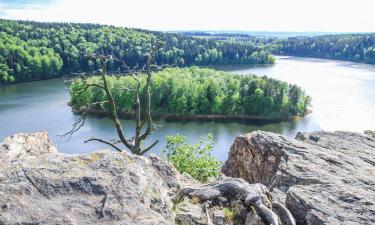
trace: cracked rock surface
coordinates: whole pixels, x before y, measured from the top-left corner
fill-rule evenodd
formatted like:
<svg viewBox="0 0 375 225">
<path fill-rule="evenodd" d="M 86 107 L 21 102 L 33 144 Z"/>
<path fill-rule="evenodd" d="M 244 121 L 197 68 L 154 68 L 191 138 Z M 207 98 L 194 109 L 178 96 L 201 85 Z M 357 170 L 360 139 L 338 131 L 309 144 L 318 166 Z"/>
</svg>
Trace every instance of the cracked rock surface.
<svg viewBox="0 0 375 225">
<path fill-rule="evenodd" d="M 0 172 L 0 224 L 173 224 L 174 218 L 171 201 L 168 194 L 168 185 L 178 185 L 173 183 L 178 177 L 177 171 L 169 164 L 158 162 L 155 157 L 151 159 L 132 155 L 125 153 L 118 153 L 107 150 L 83 155 L 68 155 L 57 153 L 55 148 L 48 138 L 47 133 L 41 132 L 29 135 L 22 134 L 7 138 L 0 146 L 1 167 Z M 163 180 L 163 175 L 169 175 L 167 180 Z"/>
<path fill-rule="evenodd" d="M 250 183 L 261 183 L 272 189 L 279 199 L 284 199 L 287 207 L 297 220 L 297 224 L 312 224 L 316 225 L 325 224 L 375 224 L 375 137 L 368 132 L 364 134 L 349 132 L 328 132 L 298 133 L 295 139 L 290 139 L 283 136 L 271 133 L 258 131 L 249 134 L 238 136 L 231 148 L 228 159 L 223 167 L 222 171 L 225 175 L 244 179 Z M 286 198 L 280 192 L 285 192 Z"/>
<path fill-rule="evenodd" d="M 206 204 L 187 200 L 183 203 L 174 206 L 172 200 L 183 188 L 203 186 L 202 184 L 194 180 L 187 174 L 180 175 L 172 164 L 154 155 L 146 157 L 104 150 L 85 154 L 70 155 L 58 153 L 45 131 L 31 134 L 18 134 L 7 138 L 0 145 L 0 225 L 47 225 L 62 224 L 66 225 L 87 224 L 122 225 L 205 224 L 210 220 L 215 224 L 228 224 L 223 211 L 223 207 L 211 207 L 207 215 L 205 208 Z M 247 223 L 258 224 L 259 216 L 252 220 L 250 216 Z M 249 211 L 239 202 L 236 207 L 242 208 L 244 212 Z M 257 193 L 257 189 L 248 189 Z"/>
<path fill-rule="evenodd" d="M 255 132 L 237 137 L 229 154 L 229 158 L 223 167 L 223 173 L 234 178 L 224 176 L 207 184 L 201 184 L 185 174 L 180 175 L 171 164 L 154 155 L 144 157 L 104 150 L 86 154 L 69 155 L 58 153 L 45 131 L 31 134 L 19 134 L 5 139 L 0 145 L 0 225 L 69 224 L 137 224 L 141 225 L 158 224 L 238 224 L 269 225 L 261 209 L 269 209 L 275 212 L 281 220 L 287 215 L 283 209 L 283 203 L 299 224 L 317 225 L 324 224 L 375 224 L 375 138 L 372 133 L 363 134 L 347 132 L 327 132 L 299 133 L 294 140 L 275 134 L 264 132 Z M 173 204 L 173 200 L 184 190 L 187 195 L 177 204 Z M 255 195 L 247 202 L 243 197 Z M 262 197 L 263 206 L 256 196 Z M 271 196 L 268 189 L 272 190 Z"/>
</svg>

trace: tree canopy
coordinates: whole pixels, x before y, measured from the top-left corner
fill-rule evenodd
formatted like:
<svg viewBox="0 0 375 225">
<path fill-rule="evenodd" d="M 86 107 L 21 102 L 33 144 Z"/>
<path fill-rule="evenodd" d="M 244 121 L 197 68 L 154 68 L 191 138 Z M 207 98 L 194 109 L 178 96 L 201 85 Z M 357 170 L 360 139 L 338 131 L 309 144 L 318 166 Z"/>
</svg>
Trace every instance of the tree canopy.
<svg viewBox="0 0 375 225">
<path fill-rule="evenodd" d="M 266 77 L 260 77 L 253 75 L 242 75 L 202 68 L 194 67 L 188 68 L 168 68 L 153 74 L 151 88 L 152 100 L 151 105 L 154 114 L 195 115 L 242 115 L 261 116 L 267 118 L 286 118 L 296 115 L 303 115 L 306 111 L 310 103 L 310 97 L 306 95 L 300 87 L 281 81 Z M 109 76 L 108 81 L 119 111 L 132 113 L 134 109 L 135 99 L 133 92 L 123 92 L 124 88 L 133 89 L 137 84 L 131 76 Z M 102 90 L 92 87 L 84 93 L 80 95 L 74 94 L 81 89 L 82 82 L 78 78 L 71 86 L 71 102 L 74 107 L 80 107 L 95 102 L 102 101 L 104 94 Z M 91 77 L 86 81 L 92 83 L 98 83 L 99 77 Z M 145 75 L 140 75 L 142 89 L 145 85 Z M 141 95 L 141 101 L 145 97 Z"/>
<path fill-rule="evenodd" d="M 124 62 L 131 67 L 145 64 L 143 55 L 150 50 L 151 44 L 157 40 L 165 41 L 165 48 L 154 57 L 158 64 L 165 64 L 183 66 L 231 65 L 258 64 L 268 64 L 274 62 L 274 58 L 265 48 L 249 42 L 232 42 L 191 37 L 175 34 L 144 30 L 92 24 L 62 23 L 45 23 L 24 21 L 0 20 L 0 83 L 6 83 L 48 78 L 74 72 L 91 72 L 100 68 L 100 62 L 90 60 L 93 54 L 113 55 L 117 60 L 108 65 L 108 71 L 114 71 L 122 68 Z"/>
<path fill-rule="evenodd" d="M 309 57 L 340 60 L 364 63 L 375 64 L 375 33 L 351 34 L 331 34 L 302 32 L 300 33 L 287 32 L 275 33 L 260 32 L 259 34 L 253 35 L 237 33 L 216 33 L 194 32 L 181 32 L 182 35 L 193 37 L 208 38 L 211 40 L 217 40 L 240 43 L 251 43 L 256 46 L 270 50 L 274 54 L 294 56 Z"/>
<path fill-rule="evenodd" d="M 309 57 L 332 59 L 375 64 L 375 34 L 343 34 L 339 35 L 330 35 L 310 37 L 296 37 L 284 39 L 274 39 L 269 41 L 269 48 L 273 53 L 285 55 Z"/>
</svg>

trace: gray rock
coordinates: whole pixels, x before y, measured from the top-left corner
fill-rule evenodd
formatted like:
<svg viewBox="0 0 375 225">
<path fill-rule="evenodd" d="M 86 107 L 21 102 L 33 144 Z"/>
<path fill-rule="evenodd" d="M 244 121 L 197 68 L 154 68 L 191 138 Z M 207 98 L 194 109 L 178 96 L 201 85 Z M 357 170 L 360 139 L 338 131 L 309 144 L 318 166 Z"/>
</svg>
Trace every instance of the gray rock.
<svg viewBox="0 0 375 225">
<path fill-rule="evenodd" d="M 156 169 L 158 173 L 162 178 L 165 182 L 167 188 L 170 192 L 170 195 L 174 195 L 180 188 L 181 177 L 177 170 L 175 168 L 171 163 L 164 160 L 154 154 L 150 154 L 150 156 L 148 157 L 151 161 L 152 162 L 152 166 Z"/>
<path fill-rule="evenodd" d="M 237 137 L 231 148 L 228 159 L 222 169 L 223 173 L 229 176 L 242 178 L 251 183 L 261 183 L 271 188 L 276 188 L 287 193 L 286 205 L 295 217 L 298 224 L 375 224 L 375 138 L 370 135 L 348 132 L 327 132 L 299 133 L 295 140 L 284 137 L 280 135 L 259 131 Z"/>
<path fill-rule="evenodd" d="M 0 175 L 0 224 L 4 225 L 13 224 L 174 224 L 174 215 L 172 211 L 172 203 L 168 195 L 170 180 L 177 179 L 173 172 L 167 181 L 162 175 L 167 174 L 175 168 L 159 167 L 154 167 L 157 158 L 149 159 L 124 153 L 118 153 L 110 151 L 101 151 L 83 155 L 66 155 L 58 154 L 45 133 L 37 133 L 29 135 L 23 134 L 7 138 L 0 149 L 1 162 Z"/>
<path fill-rule="evenodd" d="M 261 217 L 257 215 L 254 211 L 250 211 L 247 215 L 246 220 L 244 224 L 245 225 L 267 225 Z"/>
<path fill-rule="evenodd" d="M 222 209 L 216 209 L 212 210 L 212 216 L 213 220 L 212 220 L 215 225 L 225 225 L 225 218 L 224 213 Z"/>
<path fill-rule="evenodd" d="M 0 225 L 17 224 L 206 224 L 208 220 L 202 203 L 192 199 L 185 199 L 185 203 L 173 206 L 171 199 L 182 189 L 188 187 L 198 188 L 203 186 L 187 175 L 180 175 L 171 164 L 154 155 L 149 158 L 109 151 L 100 151 L 83 155 L 67 155 L 58 153 L 46 133 L 20 134 L 5 139 L 0 145 Z M 256 132 L 238 137 L 233 145 L 228 159 L 223 168 L 223 172 L 228 175 L 242 178 L 253 183 L 261 183 L 273 189 L 271 198 L 286 204 L 300 224 L 375 224 L 375 199 L 374 160 L 375 138 L 370 135 L 345 132 L 331 132 L 299 133 L 296 141 L 279 135 L 263 132 Z M 234 207 L 228 196 L 220 196 L 214 201 L 207 201 L 209 215 L 214 224 L 223 224 L 223 207 Z M 264 224 L 264 221 L 241 202 L 237 200 L 236 207 L 240 207 L 240 224 Z M 258 192 L 266 199 L 271 196 L 263 185 L 264 193 L 257 188 L 260 184 L 249 185 L 249 192 Z M 203 187 L 213 187 L 225 179 L 231 182 L 236 180 L 223 177 Z M 204 198 L 208 193 L 202 192 Z"/>
<path fill-rule="evenodd" d="M 365 131 L 364 132 L 364 133 L 373 137 L 375 137 L 375 131 L 373 130 L 367 130 Z"/>
<path fill-rule="evenodd" d="M 33 224 L 116 224 L 120 225 L 135 224 L 143 225 L 154 224 L 207 224 L 209 218 L 215 225 L 224 224 L 223 206 L 215 206 L 213 202 L 207 201 L 203 204 L 197 199 L 186 199 L 181 203 L 173 205 L 172 199 L 182 188 L 202 187 L 202 184 L 194 180 L 187 174 L 181 175 L 171 164 L 152 154 L 148 158 L 125 153 L 119 153 L 107 150 L 99 151 L 88 154 L 76 155 L 59 154 L 46 133 L 40 132 L 33 134 L 21 134 L 6 138 L 4 142 L 0 144 L 0 225 Z M 262 194 L 268 190 L 261 184 L 250 185 L 241 179 L 220 177 L 228 182 L 236 180 L 249 187 L 249 192 Z M 223 196 L 218 196 L 218 203 L 222 205 L 229 204 L 228 199 Z M 243 211 L 247 210 L 239 200 L 238 205 Z"/>
<path fill-rule="evenodd" d="M 278 202 L 285 204 L 286 200 L 286 193 L 279 190 L 280 189 L 274 188 L 273 189 L 271 193 L 272 200 Z"/>
<path fill-rule="evenodd" d="M 175 213 L 176 215 L 175 220 L 175 224 L 180 225 L 206 225 L 207 223 L 207 217 L 203 211 L 203 208 L 201 204 L 194 202 L 189 201 L 191 200 L 185 199 L 182 202 L 178 203 L 175 207 Z"/>
<path fill-rule="evenodd" d="M 9 137 L 5 138 L 4 142 L 0 144 L 0 162 L 4 163 L 25 158 L 26 157 L 39 156 L 45 154 L 51 153 L 55 153 L 58 151 L 50 140 L 49 140 L 47 132 L 38 132 L 31 134 L 19 134 Z"/>
</svg>

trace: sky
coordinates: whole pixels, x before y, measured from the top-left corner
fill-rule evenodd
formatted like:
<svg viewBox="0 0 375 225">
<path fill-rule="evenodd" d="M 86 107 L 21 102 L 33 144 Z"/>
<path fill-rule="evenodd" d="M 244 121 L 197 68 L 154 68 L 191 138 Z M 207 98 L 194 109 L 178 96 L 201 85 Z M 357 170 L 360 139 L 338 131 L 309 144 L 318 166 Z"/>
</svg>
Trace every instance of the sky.
<svg viewBox="0 0 375 225">
<path fill-rule="evenodd" d="M 106 0 L 102 1 L 94 0 L 0 0 L 0 18 L 29 20 L 53 22 L 84 22 L 105 24 L 118 26 L 167 31 L 184 30 L 215 30 L 219 31 L 230 30 L 253 31 L 276 31 L 309 32 L 313 31 L 326 32 L 375 32 L 375 0 L 250 0 Z"/>
</svg>

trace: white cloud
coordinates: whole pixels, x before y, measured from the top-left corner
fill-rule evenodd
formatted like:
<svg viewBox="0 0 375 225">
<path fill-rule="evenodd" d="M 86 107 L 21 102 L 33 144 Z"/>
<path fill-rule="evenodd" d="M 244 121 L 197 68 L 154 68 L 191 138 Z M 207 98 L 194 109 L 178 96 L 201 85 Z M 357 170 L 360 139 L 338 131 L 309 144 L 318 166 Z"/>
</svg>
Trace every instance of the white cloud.
<svg viewBox="0 0 375 225">
<path fill-rule="evenodd" d="M 103 1 L 81 0 L 60 0 L 52 4 L 41 7 L 11 8 L 0 7 L 6 13 L 5 17 L 11 19 L 23 19 L 43 21 L 86 22 L 160 30 L 241 30 L 296 31 L 332 31 L 355 32 L 375 32 L 375 14 L 373 10 L 375 6 L 375 1 L 371 0 L 279 0 L 257 1 L 247 0 L 234 0 L 228 1 L 220 0 L 160 0 L 156 1 L 148 0 L 107 0 Z"/>
</svg>

